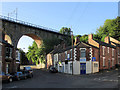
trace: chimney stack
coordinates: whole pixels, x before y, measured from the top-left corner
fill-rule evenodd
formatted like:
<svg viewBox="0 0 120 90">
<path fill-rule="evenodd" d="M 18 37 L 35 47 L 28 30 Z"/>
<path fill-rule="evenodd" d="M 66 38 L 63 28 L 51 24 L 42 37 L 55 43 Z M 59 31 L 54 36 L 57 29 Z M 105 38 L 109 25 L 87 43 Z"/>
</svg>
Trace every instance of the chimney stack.
<svg viewBox="0 0 120 90">
<path fill-rule="evenodd" d="M 77 37 L 76 36 L 74 45 L 78 45 L 76 44 L 80 42 L 80 38 L 78 37 Z"/>
<path fill-rule="evenodd" d="M 109 44 L 110 43 L 110 39 L 108 35 L 106 38 L 105 36 L 104 42 Z"/>
<path fill-rule="evenodd" d="M 88 37 L 88 39 L 93 39 L 93 34 L 89 34 Z"/>
</svg>

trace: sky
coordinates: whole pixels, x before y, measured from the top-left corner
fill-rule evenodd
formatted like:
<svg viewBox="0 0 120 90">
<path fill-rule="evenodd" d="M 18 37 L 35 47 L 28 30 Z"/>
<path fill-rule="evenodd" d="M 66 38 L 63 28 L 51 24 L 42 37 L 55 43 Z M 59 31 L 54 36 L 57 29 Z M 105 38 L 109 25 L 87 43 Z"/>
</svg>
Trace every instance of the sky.
<svg viewBox="0 0 120 90">
<path fill-rule="evenodd" d="M 3 2 L 2 5 L 2 9 L 0 12 L 2 15 L 7 16 L 8 16 L 8 12 L 9 13 L 13 12 L 16 8 L 18 9 L 17 12 L 17 19 L 35 24 L 46 27 L 54 29 L 57 31 L 59 31 L 62 27 L 66 27 L 71 28 L 75 36 L 76 35 L 82 35 L 86 34 L 95 33 L 97 29 L 98 28 L 103 25 L 105 20 L 108 19 L 113 19 L 117 17 L 118 15 L 118 2 Z M 27 49 L 30 44 L 31 46 L 33 41 L 30 37 L 24 36 L 19 40 L 17 48 L 24 48 L 24 50 L 26 53 L 28 49 Z M 9 14 L 9 16 L 13 18 L 16 18 L 15 13 Z"/>
</svg>

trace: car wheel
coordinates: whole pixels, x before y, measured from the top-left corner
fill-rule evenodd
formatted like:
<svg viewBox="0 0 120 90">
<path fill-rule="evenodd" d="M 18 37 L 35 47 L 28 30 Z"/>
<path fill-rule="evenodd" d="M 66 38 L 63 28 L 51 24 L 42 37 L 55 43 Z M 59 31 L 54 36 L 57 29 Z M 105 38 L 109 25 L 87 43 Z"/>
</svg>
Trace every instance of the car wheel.
<svg viewBox="0 0 120 90">
<path fill-rule="evenodd" d="M 27 79 L 26 75 L 24 78 L 25 79 Z"/>
<path fill-rule="evenodd" d="M 17 80 L 19 81 L 20 79 L 18 76 Z"/>
<path fill-rule="evenodd" d="M 33 74 L 31 74 L 31 79 L 33 76 Z"/>
<path fill-rule="evenodd" d="M 12 82 L 14 80 L 11 78 L 9 78 L 9 82 Z"/>
</svg>

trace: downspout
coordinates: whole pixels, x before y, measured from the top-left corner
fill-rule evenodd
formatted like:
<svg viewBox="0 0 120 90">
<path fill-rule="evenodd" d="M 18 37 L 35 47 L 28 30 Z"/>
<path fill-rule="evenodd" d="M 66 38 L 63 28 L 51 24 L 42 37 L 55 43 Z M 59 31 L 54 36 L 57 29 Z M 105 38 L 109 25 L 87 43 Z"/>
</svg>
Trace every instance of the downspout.
<svg viewBox="0 0 120 90">
<path fill-rule="evenodd" d="M 100 43 L 99 45 L 99 72 L 100 70 Z"/>
</svg>

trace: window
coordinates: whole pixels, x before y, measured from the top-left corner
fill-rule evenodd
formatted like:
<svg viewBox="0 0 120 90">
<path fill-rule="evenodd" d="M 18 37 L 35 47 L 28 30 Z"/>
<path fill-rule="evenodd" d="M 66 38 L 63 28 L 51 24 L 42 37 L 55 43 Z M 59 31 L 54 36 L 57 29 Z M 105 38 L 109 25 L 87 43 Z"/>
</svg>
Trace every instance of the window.
<svg viewBox="0 0 120 90">
<path fill-rule="evenodd" d="M 19 60 L 20 62 L 20 52 L 18 51 L 16 51 L 16 60 Z M 50 59 L 50 56 L 49 57 Z"/>
<path fill-rule="evenodd" d="M 67 51 L 65 51 L 65 60 L 67 60 Z"/>
<path fill-rule="evenodd" d="M 0 56 L 2 56 L 2 46 L 0 44 Z"/>
<path fill-rule="evenodd" d="M 105 67 L 105 57 L 103 57 L 103 67 Z"/>
<path fill-rule="evenodd" d="M 8 72 L 8 68 L 9 70 L 8 64 L 6 64 L 6 75 Z"/>
<path fill-rule="evenodd" d="M 9 58 L 10 54 L 10 48 L 6 47 L 6 58 Z"/>
<path fill-rule="evenodd" d="M 55 54 L 54 57 L 54 67 L 58 68 L 57 67 L 58 59 L 58 54 Z"/>
<path fill-rule="evenodd" d="M 61 60 L 61 54 L 59 54 L 59 60 Z"/>
<path fill-rule="evenodd" d="M 114 49 L 112 49 L 112 56 L 114 56 Z"/>
<path fill-rule="evenodd" d="M 108 54 L 109 52 L 109 46 L 108 48 Z"/>
<path fill-rule="evenodd" d="M 96 63 L 94 63 L 94 67 L 98 67 L 98 64 Z"/>
<path fill-rule="evenodd" d="M 114 66 L 114 58 L 112 58 L 112 66 Z"/>
<path fill-rule="evenodd" d="M 105 55 L 105 46 L 101 47 L 103 48 L 103 55 Z"/>
<path fill-rule="evenodd" d="M 67 54 L 67 58 L 69 61 L 70 57 L 70 54 Z"/>
<path fill-rule="evenodd" d="M 118 48 L 118 54 L 120 54 L 120 48 Z"/>
<path fill-rule="evenodd" d="M 2 62 L 0 60 L 0 75 L 2 71 L 2 69 L 1 71 L 2 67 Z"/>
<path fill-rule="evenodd" d="M 70 56 L 72 60 L 72 48 L 70 51 Z"/>
<path fill-rule="evenodd" d="M 86 56 L 86 50 L 84 49 L 80 49 L 80 58 L 85 58 Z"/>
<path fill-rule="evenodd" d="M 120 64 L 120 57 L 118 57 L 118 64 Z"/>
<path fill-rule="evenodd" d="M 10 48 L 10 58 L 12 58 L 12 48 Z"/>
<path fill-rule="evenodd" d="M 54 54 L 54 60 L 57 61 L 58 61 L 57 57 L 57 53 L 55 56 Z"/>
<path fill-rule="evenodd" d="M 16 51 L 16 60 L 18 60 L 18 51 Z"/>
<path fill-rule="evenodd" d="M 70 71 L 72 74 L 72 63 L 70 63 Z"/>
</svg>

